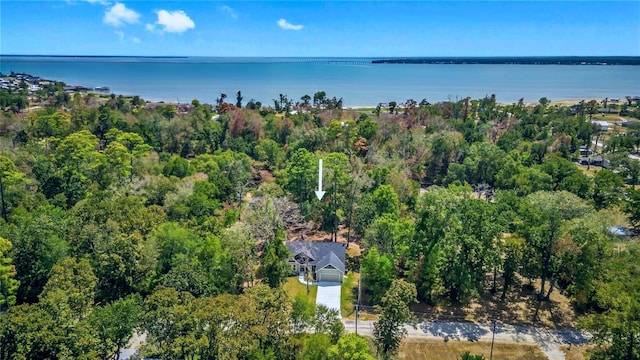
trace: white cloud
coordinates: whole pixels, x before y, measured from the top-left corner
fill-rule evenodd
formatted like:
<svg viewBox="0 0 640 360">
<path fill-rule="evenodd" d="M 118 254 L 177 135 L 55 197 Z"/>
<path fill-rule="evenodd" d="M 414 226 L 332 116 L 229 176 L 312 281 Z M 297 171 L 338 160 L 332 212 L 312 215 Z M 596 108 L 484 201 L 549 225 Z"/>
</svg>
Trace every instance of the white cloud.
<svg viewBox="0 0 640 360">
<path fill-rule="evenodd" d="M 107 24 L 117 27 L 121 26 L 126 23 L 132 24 L 138 22 L 140 15 L 136 12 L 132 10 L 127 8 L 124 4 L 120 3 L 116 3 L 115 5 L 105 12 L 103 21 Z"/>
<path fill-rule="evenodd" d="M 161 31 L 165 32 L 176 33 L 180 33 L 195 28 L 195 24 L 193 20 L 182 10 L 172 11 L 161 10 L 157 12 L 158 20 L 156 24 L 162 27 Z M 146 25 L 147 30 L 152 31 L 154 30 L 155 26 L 151 24 Z"/>
<path fill-rule="evenodd" d="M 78 3 L 85 2 L 92 4 L 98 4 L 106 6 L 111 4 L 112 3 L 106 0 L 66 0 L 66 3 L 72 5 L 74 5 Z"/>
<path fill-rule="evenodd" d="M 301 30 L 303 27 L 303 25 L 295 25 L 290 23 L 286 20 L 285 19 L 281 19 L 277 21 L 278 26 L 283 29 L 286 30 Z"/>
<path fill-rule="evenodd" d="M 220 11 L 227 14 L 229 16 L 234 19 L 237 19 L 238 16 L 237 15 L 234 10 L 234 9 L 227 5 L 223 5 L 219 7 L 219 9 Z"/>
<path fill-rule="evenodd" d="M 136 37 L 132 37 L 132 39 L 130 40 L 134 41 L 132 42 L 137 44 L 141 43 L 141 40 L 140 39 Z"/>
<path fill-rule="evenodd" d="M 119 39 L 119 40 L 123 40 L 125 36 L 123 31 L 117 30 L 115 30 L 114 33 Z"/>
<path fill-rule="evenodd" d="M 110 2 L 105 0 L 83 0 L 85 1 L 92 4 L 110 5 Z"/>
</svg>

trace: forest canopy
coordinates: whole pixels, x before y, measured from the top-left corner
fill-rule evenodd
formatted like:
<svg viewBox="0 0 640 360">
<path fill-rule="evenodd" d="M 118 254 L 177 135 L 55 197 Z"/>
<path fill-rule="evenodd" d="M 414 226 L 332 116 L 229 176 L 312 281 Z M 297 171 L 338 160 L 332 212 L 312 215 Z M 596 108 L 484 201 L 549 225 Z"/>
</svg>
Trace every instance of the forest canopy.
<svg viewBox="0 0 640 360">
<path fill-rule="evenodd" d="M 168 358 L 246 358 L 285 359 L 322 350 L 319 358 L 342 359 L 348 350 L 370 355 L 371 349 L 360 337 L 343 336 L 342 324 L 323 309 L 288 297 L 282 285 L 290 274 L 284 261 L 290 256 L 283 242 L 325 233 L 328 239 L 357 244 L 363 255 L 347 258 L 349 271 L 361 271 L 364 300 L 382 315 L 376 334 L 394 334 L 394 322 L 410 321 L 410 310 L 396 318 L 384 308 L 412 303 L 464 305 L 492 292 L 504 300 L 520 286 L 538 285 L 531 297 L 538 306 L 560 291 L 583 317 L 579 325 L 595 334 L 594 358 L 640 358 L 640 286 L 636 263 L 637 239 L 610 230 L 620 228 L 640 230 L 640 162 L 632 156 L 640 151 L 640 126 L 636 121 L 608 132 L 593 124 L 594 105 L 583 101 L 572 106 L 551 105 L 545 98 L 534 104 L 499 104 L 494 96 L 432 104 L 425 100 L 383 104 L 374 109 L 343 109 L 341 99 L 320 91 L 296 101 L 281 93 L 271 106 L 222 97 L 214 104 L 172 104 L 147 102 L 140 98 L 65 92 L 54 86 L 38 100 L 22 94 L 2 94 L 0 122 L 0 359 L 69 358 L 84 359 L 107 358 L 124 347 L 134 330 L 149 334 L 144 356 Z M 397 350 L 395 338 L 374 340 L 380 354 Z M 317 199 L 319 159 L 324 163 L 324 198 Z M 640 112 L 639 102 L 624 105 L 625 111 Z M 43 105 L 26 110 L 36 101 Z"/>
</svg>

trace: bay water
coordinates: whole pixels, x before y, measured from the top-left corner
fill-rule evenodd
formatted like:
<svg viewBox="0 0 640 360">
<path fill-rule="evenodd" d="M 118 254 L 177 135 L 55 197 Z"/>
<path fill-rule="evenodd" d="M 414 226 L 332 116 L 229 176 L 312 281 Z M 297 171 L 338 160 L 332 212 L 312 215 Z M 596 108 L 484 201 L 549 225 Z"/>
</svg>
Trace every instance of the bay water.
<svg viewBox="0 0 640 360">
<path fill-rule="evenodd" d="M 235 104 L 235 93 L 241 89 L 245 104 L 252 98 L 268 106 L 283 93 L 296 103 L 305 94 L 312 96 L 316 91 L 325 91 L 328 97 L 343 98 L 344 106 L 373 106 L 382 102 L 426 99 L 430 102 L 461 99 L 466 97 L 479 98 L 495 94 L 498 102 L 506 103 L 517 102 L 521 97 L 526 102 L 537 102 L 542 96 L 552 100 L 587 98 L 621 98 L 640 95 L 640 66 L 618 65 L 555 65 L 477 64 L 370 64 L 371 59 L 349 58 L 219 58 L 193 57 L 159 58 L 141 57 L 78 57 L 14 56 L 0 55 L 0 72 L 7 74 L 13 71 L 65 82 L 69 85 L 81 85 L 89 87 L 108 86 L 113 94 L 139 95 L 146 100 L 188 102 L 195 99 L 212 104 L 221 92 L 228 95 L 227 101 Z"/>
</svg>

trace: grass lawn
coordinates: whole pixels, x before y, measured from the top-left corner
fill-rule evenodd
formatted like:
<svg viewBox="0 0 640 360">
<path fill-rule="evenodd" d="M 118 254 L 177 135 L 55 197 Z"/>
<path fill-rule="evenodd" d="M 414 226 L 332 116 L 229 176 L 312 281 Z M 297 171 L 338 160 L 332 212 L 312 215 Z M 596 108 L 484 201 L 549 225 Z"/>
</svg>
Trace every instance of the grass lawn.
<svg viewBox="0 0 640 360">
<path fill-rule="evenodd" d="M 491 342 L 450 341 L 446 342 L 442 340 L 408 339 L 401 343 L 398 359 L 413 359 L 418 360 L 425 359 L 455 360 L 459 359 L 461 354 L 468 350 L 472 354 L 483 354 L 487 360 L 489 358 Z M 493 359 L 534 360 L 542 360 L 547 358 L 537 345 L 531 344 L 494 343 Z"/>
<path fill-rule="evenodd" d="M 584 174 L 592 178 L 594 177 L 596 172 L 601 169 L 603 169 L 601 167 L 592 165 L 589 167 L 589 170 L 587 170 L 588 167 L 585 165 L 576 165 Z"/>
<path fill-rule="evenodd" d="M 587 353 L 589 349 L 591 349 L 595 346 L 591 344 L 576 346 L 571 346 L 565 345 L 560 347 L 561 351 L 565 353 L 566 360 L 585 360 L 589 358 Z"/>
<path fill-rule="evenodd" d="M 306 296 L 308 301 L 315 306 L 316 302 L 317 286 L 309 285 L 309 293 L 307 296 L 307 285 L 300 283 L 299 278 L 296 276 L 287 278 L 287 279 L 283 285 L 283 288 L 288 295 L 291 300 L 295 300 L 297 294 L 301 293 L 305 298 Z"/>
<path fill-rule="evenodd" d="M 358 291 L 358 281 L 360 277 L 360 274 L 355 272 L 350 271 L 344 279 L 341 289 L 341 314 L 343 318 L 354 320 L 355 318 L 355 305 L 357 301 Z M 359 320 L 376 320 L 378 319 L 377 315 L 361 310 Z"/>
<path fill-rule="evenodd" d="M 356 304 L 357 300 L 358 284 L 358 280 L 361 274 L 351 271 L 349 271 L 343 280 L 341 287 L 341 314 L 343 318 L 347 318 L 351 315 L 355 316 L 354 309 L 355 309 L 354 305 Z"/>
</svg>

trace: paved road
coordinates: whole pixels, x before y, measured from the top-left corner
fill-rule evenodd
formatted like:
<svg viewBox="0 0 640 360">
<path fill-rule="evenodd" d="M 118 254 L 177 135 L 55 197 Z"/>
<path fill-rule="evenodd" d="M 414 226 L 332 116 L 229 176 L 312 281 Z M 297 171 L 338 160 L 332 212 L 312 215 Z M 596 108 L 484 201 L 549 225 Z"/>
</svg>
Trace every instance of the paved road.
<svg viewBox="0 0 640 360">
<path fill-rule="evenodd" d="M 331 309 L 336 309 L 340 315 L 341 283 L 325 282 L 319 282 L 317 285 L 316 305 L 324 305 Z"/>
<path fill-rule="evenodd" d="M 565 356 L 559 349 L 560 345 L 569 344 L 578 345 L 590 342 L 591 336 L 574 329 L 566 329 L 550 330 L 527 326 L 496 324 L 495 337 L 495 342 L 526 342 L 538 344 L 550 360 L 564 360 Z M 423 322 L 416 324 L 415 328 L 409 325 L 406 326 L 409 338 L 420 338 L 450 340 L 486 341 L 492 341 L 492 324 L 483 324 L 456 322 Z M 373 321 L 358 321 L 358 334 L 373 335 Z M 355 332 L 355 320 L 343 320 L 347 332 Z"/>
</svg>

